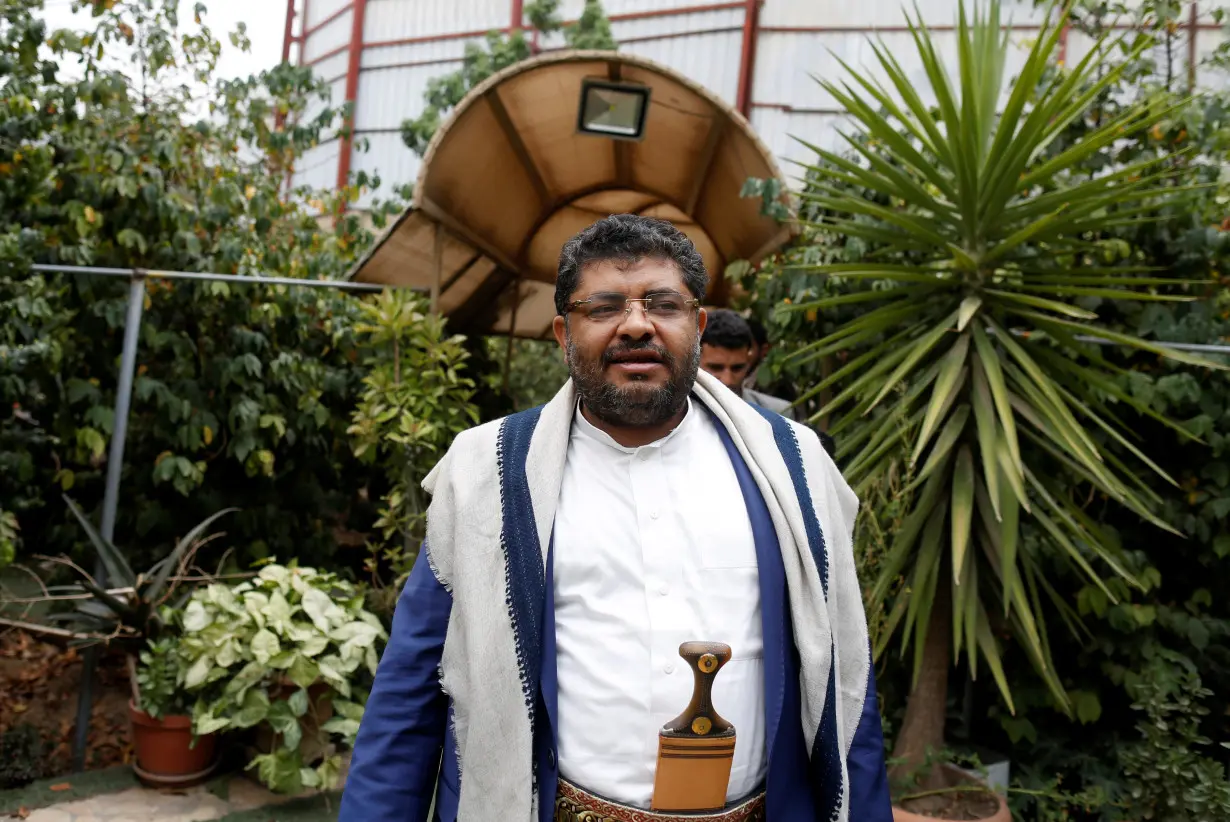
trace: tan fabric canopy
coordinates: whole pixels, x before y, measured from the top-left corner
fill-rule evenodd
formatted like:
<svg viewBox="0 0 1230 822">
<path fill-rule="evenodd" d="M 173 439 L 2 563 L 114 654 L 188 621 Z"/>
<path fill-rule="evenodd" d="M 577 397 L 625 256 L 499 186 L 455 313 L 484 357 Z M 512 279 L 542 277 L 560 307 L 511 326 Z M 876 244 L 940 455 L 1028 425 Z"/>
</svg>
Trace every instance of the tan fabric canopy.
<svg viewBox="0 0 1230 822">
<path fill-rule="evenodd" d="M 723 305 L 728 294 L 723 274 L 727 262 L 744 258 L 754 263 L 781 246 L 791 231 L 760 213 L 760 200 L 738 196 L 748 177 L 782 179 L 773 158 L 743 118 L 705 88 L 650 60 L 616 52 L 555 52 L 510 67 L 472 90 L 434 137 L 421 166 L 412 204 L 383 234 L 350 274 L 353 279 L 425 290 L 456 331 L 538 338 L 549 336 L 554 312 L 553 291 L 559 249 L 569 237 L 601 217 L 614 213 L 638 213 L 670 220 L 693 239 L 711 275 L 709 303 Z M 589 78 L 636 83 L 651 89 L 643 139 L 634 142 L 578 132 L 576 123 L 583 79 Z"/>
</svg>

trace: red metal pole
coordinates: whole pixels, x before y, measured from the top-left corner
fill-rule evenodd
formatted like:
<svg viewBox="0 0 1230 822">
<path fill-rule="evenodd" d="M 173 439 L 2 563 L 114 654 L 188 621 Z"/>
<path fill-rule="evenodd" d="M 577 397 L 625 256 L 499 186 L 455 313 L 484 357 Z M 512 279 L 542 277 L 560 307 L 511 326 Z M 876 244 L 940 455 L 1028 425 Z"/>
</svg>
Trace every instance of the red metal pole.
<svg viewBox="0 0 1230 822">
<path fill-rule="evenodd" d="M 349 46 L 349 60 L 346 78 L 345 101 L 353 107 L 347 120 L 344 134 L 340 141 L 337 181 L 337 186 L 339 190 L 347 185 L 350 172 L 351 158 L 353 142 L 354 116 L 353 105 L 356 101 L 361 57 L 363 49 L 363 36 L 365 15 L 367 0 L 354 0 L 353 4 L 351 36 Z"/>
<path fill-rule="evenodd" d="M 759 30 L 758 20 L 759 10 L 759 0 L 746 0 L 742 37 L 742 42 L 736 108 L 746 118 L 750 118 L 753 87 L 756 46 Z"/>
<path fill-rule="evenodd" d="M 522 28 L 523 24 L 523 0 L 511 0 L 511 17 L 510 30 L 518 30 Z"/>
<path fill-rule="evenodd" d="M 300 26 L 299 43 L 300 47 L 298 53 L 297 64 L 301 66 L 305 64 L 305 58 L 306 44 L 308 34 L 309 8 L 310 0 L 302 0 L 302 22 Z"/>
<path fill-rule="evenodd" d="M 1192 2 L 1190 8 L 1188 54 L 1188 90 L 1193 92 L 1196 86 L 1197 76 L 1198 45 L 1197 40 L 1199 28 L 1199 14 L 1197 2 Z"/>
<path fill-rule="evenodd" d="M 293 22 L 295 14 L 295 0 L 287 0 L 287 8 L 284 32 L 284 38 L 282 52 L 282 62 L 285 63 L 289 61 L 290 48 L 293 38 L 292 34 L 293 30 Z"/>
</svg>

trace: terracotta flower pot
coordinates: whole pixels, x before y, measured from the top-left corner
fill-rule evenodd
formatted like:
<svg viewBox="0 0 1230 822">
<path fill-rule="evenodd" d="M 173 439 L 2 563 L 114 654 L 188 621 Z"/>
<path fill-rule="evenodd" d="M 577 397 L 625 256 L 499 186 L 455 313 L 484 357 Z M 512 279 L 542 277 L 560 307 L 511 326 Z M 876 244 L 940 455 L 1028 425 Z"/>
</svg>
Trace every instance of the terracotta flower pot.
<svg viewBox="0 0 1230 822">
<path fill-rule="evenodd" d="M 985 797 L 986 813 L 975 818 L 975 822 L 1012 822 L 1011 814 L 1005 799 L 1000 794 L 987 792 L 981 795 Z M 937 820 L 947 820 L 951 817 L 944 816 L 942 808 L 932 810 L 922 807 L 915 807 L 910 811 L 895 804 L 892 809 L 894 822 L 937 822 Z M 945 785 L 951 787 L 966 784 L 975 785 L 976 781 L 971 779 L 968 774 L 951 765 L 945 764 L 942 768 Z M 968 816 L 962 815 L 961 819 L 968 820 Z"/>
<path fill-rule="evenodd" d="M 192 721 L 190 716 L 167 716 L 157 720 L 138 708 L 130 700 L 129 712 L 132 725 L 136 758 L 133 768 L 136 775 L 143 782 L 155 787 L 188 786 L 205 780 L 217 766 L 215 734 L 198 737 L 193 746 Z"/>
</svg>

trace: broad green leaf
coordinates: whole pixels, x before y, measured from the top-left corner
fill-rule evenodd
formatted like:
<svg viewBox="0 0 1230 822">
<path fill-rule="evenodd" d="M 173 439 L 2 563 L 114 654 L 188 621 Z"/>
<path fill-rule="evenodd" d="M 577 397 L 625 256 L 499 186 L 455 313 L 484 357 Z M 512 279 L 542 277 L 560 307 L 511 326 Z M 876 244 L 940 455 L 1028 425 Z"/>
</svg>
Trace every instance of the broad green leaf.
<svg viewBox="0 0 1230 822">
<path fill-rule="evenodd" d="M 232 717 L 231 723 L 234 727 L 242 729 L 252 727 L 265 720 L 270 711 L 270 702 L 268 696 L 261 690 L 254 689 L 247 691 L 241 707 Z"/>
<path fill-rule="evenodd" d="M 293 662 L 286 672 L 291 681 L 302 689 L 310 688 L 320 678 L 320 669 L 314 662 L 302 655 L 296 655 Z"/>
<path fill-rule="evenodd" d="M 298 750 L 302 737 L 302 727 L 298 718 L 287 701 L 279 701 L 273 703 L 269 706 L 266 720 L 275 731 L 282 736 L 281 742 L 284 747 L 291 750 Z"/>
<path fill-rule="evenodd" d="M 188 603 L 185 609 L 183 616 L 183 627 L 185 631 L 192 632 L 199 632 L 204 630 L 210 624 L 211 619 L 204 606 L 200 601 L 193 600 Z"/>
<path fill-rule="evenodd" d="M 330 616 L 334 608 L 332 600 L 322 591 L 312 588 L 305 593 L 302 600 L 302 606 L 304 611 L 322 633 L 328 633 L 330 629 Z"/>
<path fill-rule="evenodd" d="M 309 701 L 308 692 L 305 686 L 301 686 L 288 698 L 287 702 L 291 711 L 295 717 L 302 718 L 307 712 L 309 708 Z"/>
<path fill-rule="evenodd" d="M 327 733 L 336 733 L 352 739 L 357 734 L 360 723 L 355 720 L 339 716 L 333 718 L 321 725 L 321 729 Z"/>
<path fill-rule="evenodd" d="M 184 687 L 188 690 L 192 690 L 205 683 L 212 669 L 213 661 L 210 656 L 203 656 L 199 658 L 189 667 L 184 676 Z"/>
<path fill-rule="evenodd" d="M 276 636 L 270 630 L 262 628 L 252 639 L 251 648 L 254 658 L 262 664 L 269 664 L 270 660 L 281 651 L 280 644 Z"/>
</svg>

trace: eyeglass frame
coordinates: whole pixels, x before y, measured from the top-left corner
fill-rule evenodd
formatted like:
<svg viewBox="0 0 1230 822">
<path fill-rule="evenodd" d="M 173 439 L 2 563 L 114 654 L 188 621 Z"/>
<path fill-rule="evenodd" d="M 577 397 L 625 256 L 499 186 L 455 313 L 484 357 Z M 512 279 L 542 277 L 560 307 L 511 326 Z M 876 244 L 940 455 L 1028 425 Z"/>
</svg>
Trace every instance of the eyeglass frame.
<svg viewBox="0 0 1230 822">
<path fill-rule="evenodd" d="M 643 303 L 642 310 L 652 322 L 653 317 L 649 313 L 648 302 L 658 297 L 677 296 L 683 299 L 683 305 L 690 309 L 700 308 L 702 301 L 698 298 L 686 298 L 682 293 L 671 291 L 663 291 L 641 298 L 631 298 L 616 292 L 600 293 L 584 300 L 571 301 L 566 307 L 565 314 L 569 314 L 582 305 L 589 304 L 602 297 L 622 297 L 625 303 L 624 314 L 625 320 L 629 317 L 634 303 Z M 586 320 L 591 320 L 587 315 Z"/>
</svg>

